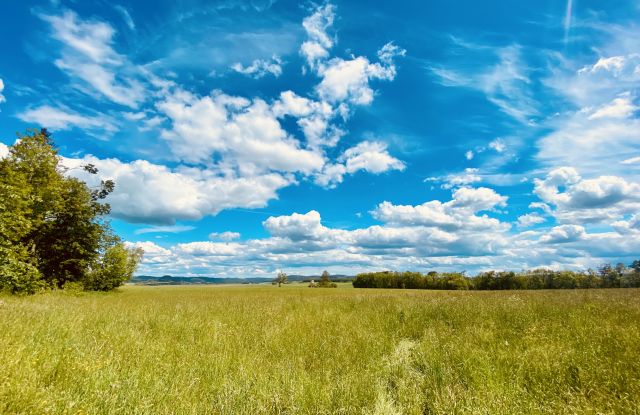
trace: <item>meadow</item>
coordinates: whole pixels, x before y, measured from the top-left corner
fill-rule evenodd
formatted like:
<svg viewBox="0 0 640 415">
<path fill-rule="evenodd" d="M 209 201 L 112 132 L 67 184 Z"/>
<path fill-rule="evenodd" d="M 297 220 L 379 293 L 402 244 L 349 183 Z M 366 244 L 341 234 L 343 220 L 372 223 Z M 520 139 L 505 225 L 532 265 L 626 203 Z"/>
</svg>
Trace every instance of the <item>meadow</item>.
<svg viewBox="0 0 640 415">
<path fill-rule="evenodd" d="M 278 288 L 270 285 L 231 286 L 123 287 L 112 293 L 79 293 L 56 291 L 26 297 L 0 296 L 0 414 L 86 413 L 91 414 L 445 414 L 459 413 L 492 414 L 532 413 L 563 414 L 619 414 L 640 412 L 640 289 L 547 290 L 543 291 L 451 291 L 354 289 L 342 284 L 336 289 L 310 289 L 301 283 Z"/>
</svg>

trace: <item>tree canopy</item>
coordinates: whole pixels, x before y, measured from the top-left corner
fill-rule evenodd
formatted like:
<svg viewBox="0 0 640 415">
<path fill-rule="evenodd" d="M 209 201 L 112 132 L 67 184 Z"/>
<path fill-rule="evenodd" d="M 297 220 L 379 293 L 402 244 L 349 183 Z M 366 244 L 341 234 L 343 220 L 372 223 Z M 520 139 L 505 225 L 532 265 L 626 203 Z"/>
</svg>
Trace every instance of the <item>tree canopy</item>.
<svg viewBox="0 0 640 415">
<path fill-rule="evenodd" d="M 110 290 L 130 279 L 142 255 L 142 251 L 127 248 L 119 237 L 113 233 L 105 217 L 111 209 L 104 200 L 115 188 L 113 181 L 103 181 L 99 187 L 91 188 L 82 181 L 69 175 L 69 170 L 63 167 L 48 130 L 29 130 L 25 135 L 20 135 L 6 157 L 0 160 L 0 289 L 16 293 L 32 293 L 44 287 L 60 288 L 69 283 L 80 284 L 87 290 Z M 83 169 L 92 174 L 98 173 L 96 166 L 86 165 Z"/>
</svg>

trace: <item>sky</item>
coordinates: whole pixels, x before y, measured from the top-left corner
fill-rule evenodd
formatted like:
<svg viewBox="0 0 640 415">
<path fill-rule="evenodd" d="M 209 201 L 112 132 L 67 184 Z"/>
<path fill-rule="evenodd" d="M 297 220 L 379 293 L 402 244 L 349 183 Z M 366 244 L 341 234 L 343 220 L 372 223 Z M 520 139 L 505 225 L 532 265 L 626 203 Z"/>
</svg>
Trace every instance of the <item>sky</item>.
<svg viewBox="0 0 640 415">
<path fill-rule="evenodd" d="M 97 177 L 83 176 L 79 168 L 69 172 L 93 185 L 101 179 L 114 179 L 116 187 L 109 199 L 111 225 L 128 244 L 145 250 L 139 274 L 227 277 L 272 277 L 280 270 L 292 274 L 349 274 L 377 270 L 449 271 L 518 270 L 540 267 L 581 270 L 607 262 L 628 264 L 640 254 L 640 1 L 541 0 L 505 1 L 355 1 L 303 2 L 279 0 L 223 1 L 183 0 L 127 1 L 27 0 L 2 4 L 0 28 L 0 158 L 27 127 L 47 127 L 52 133 L 64 165 L 71 167 L 92 163 L 100 170 Z"/>
</svg>

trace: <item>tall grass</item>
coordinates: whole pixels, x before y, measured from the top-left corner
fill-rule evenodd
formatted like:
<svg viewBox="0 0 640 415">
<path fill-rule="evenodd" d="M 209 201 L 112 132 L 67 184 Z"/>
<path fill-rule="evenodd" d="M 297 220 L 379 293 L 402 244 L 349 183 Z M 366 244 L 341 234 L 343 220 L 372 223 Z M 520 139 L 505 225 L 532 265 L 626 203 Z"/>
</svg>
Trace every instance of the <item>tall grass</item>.
<svg viewBox="0 0 640 415">
<path fill-rule="evenodd" d="M 316 290 L 294 285 L 281 288 L 269 286 L 182 287 L 126 287 L 115 293 L 85 293 L 74 295 L 57 292 L 27 297 L 0 297 L 0 413 L 223 414 L 301 413 L 435 414 L 466 413 L 490 414 L 511 413 L 638 413 L 640 402 L 640 293 L 639 289 L 572 291 L 465 292 L 337 289 Z"/>
</svg>

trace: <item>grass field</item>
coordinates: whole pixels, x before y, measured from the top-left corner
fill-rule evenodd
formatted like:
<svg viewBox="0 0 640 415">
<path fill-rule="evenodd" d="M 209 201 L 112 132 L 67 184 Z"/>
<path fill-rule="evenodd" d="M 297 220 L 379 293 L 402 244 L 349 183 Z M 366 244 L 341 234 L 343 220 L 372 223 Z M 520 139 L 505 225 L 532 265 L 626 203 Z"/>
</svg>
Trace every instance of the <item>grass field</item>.
<svg viewBox="0 0 640 415">
<path fill-rule="evenodd" d="M 247 286 L 125 287 L 112 294 L 89 293 L 74 295 L 61 292 L 25 297 L 0 297 L 0 413 L 178 414 L 345 413 L 387 414 L 460 413 L 496 414 L 535 413 L 563 414 L 586 413 L 638 413 L 640 402 L 640 289 L 538 291 L 526 292 L 449 292 L 392 290 L 310 289 L 298 283 L 287 287 Z"/>
</svg>

